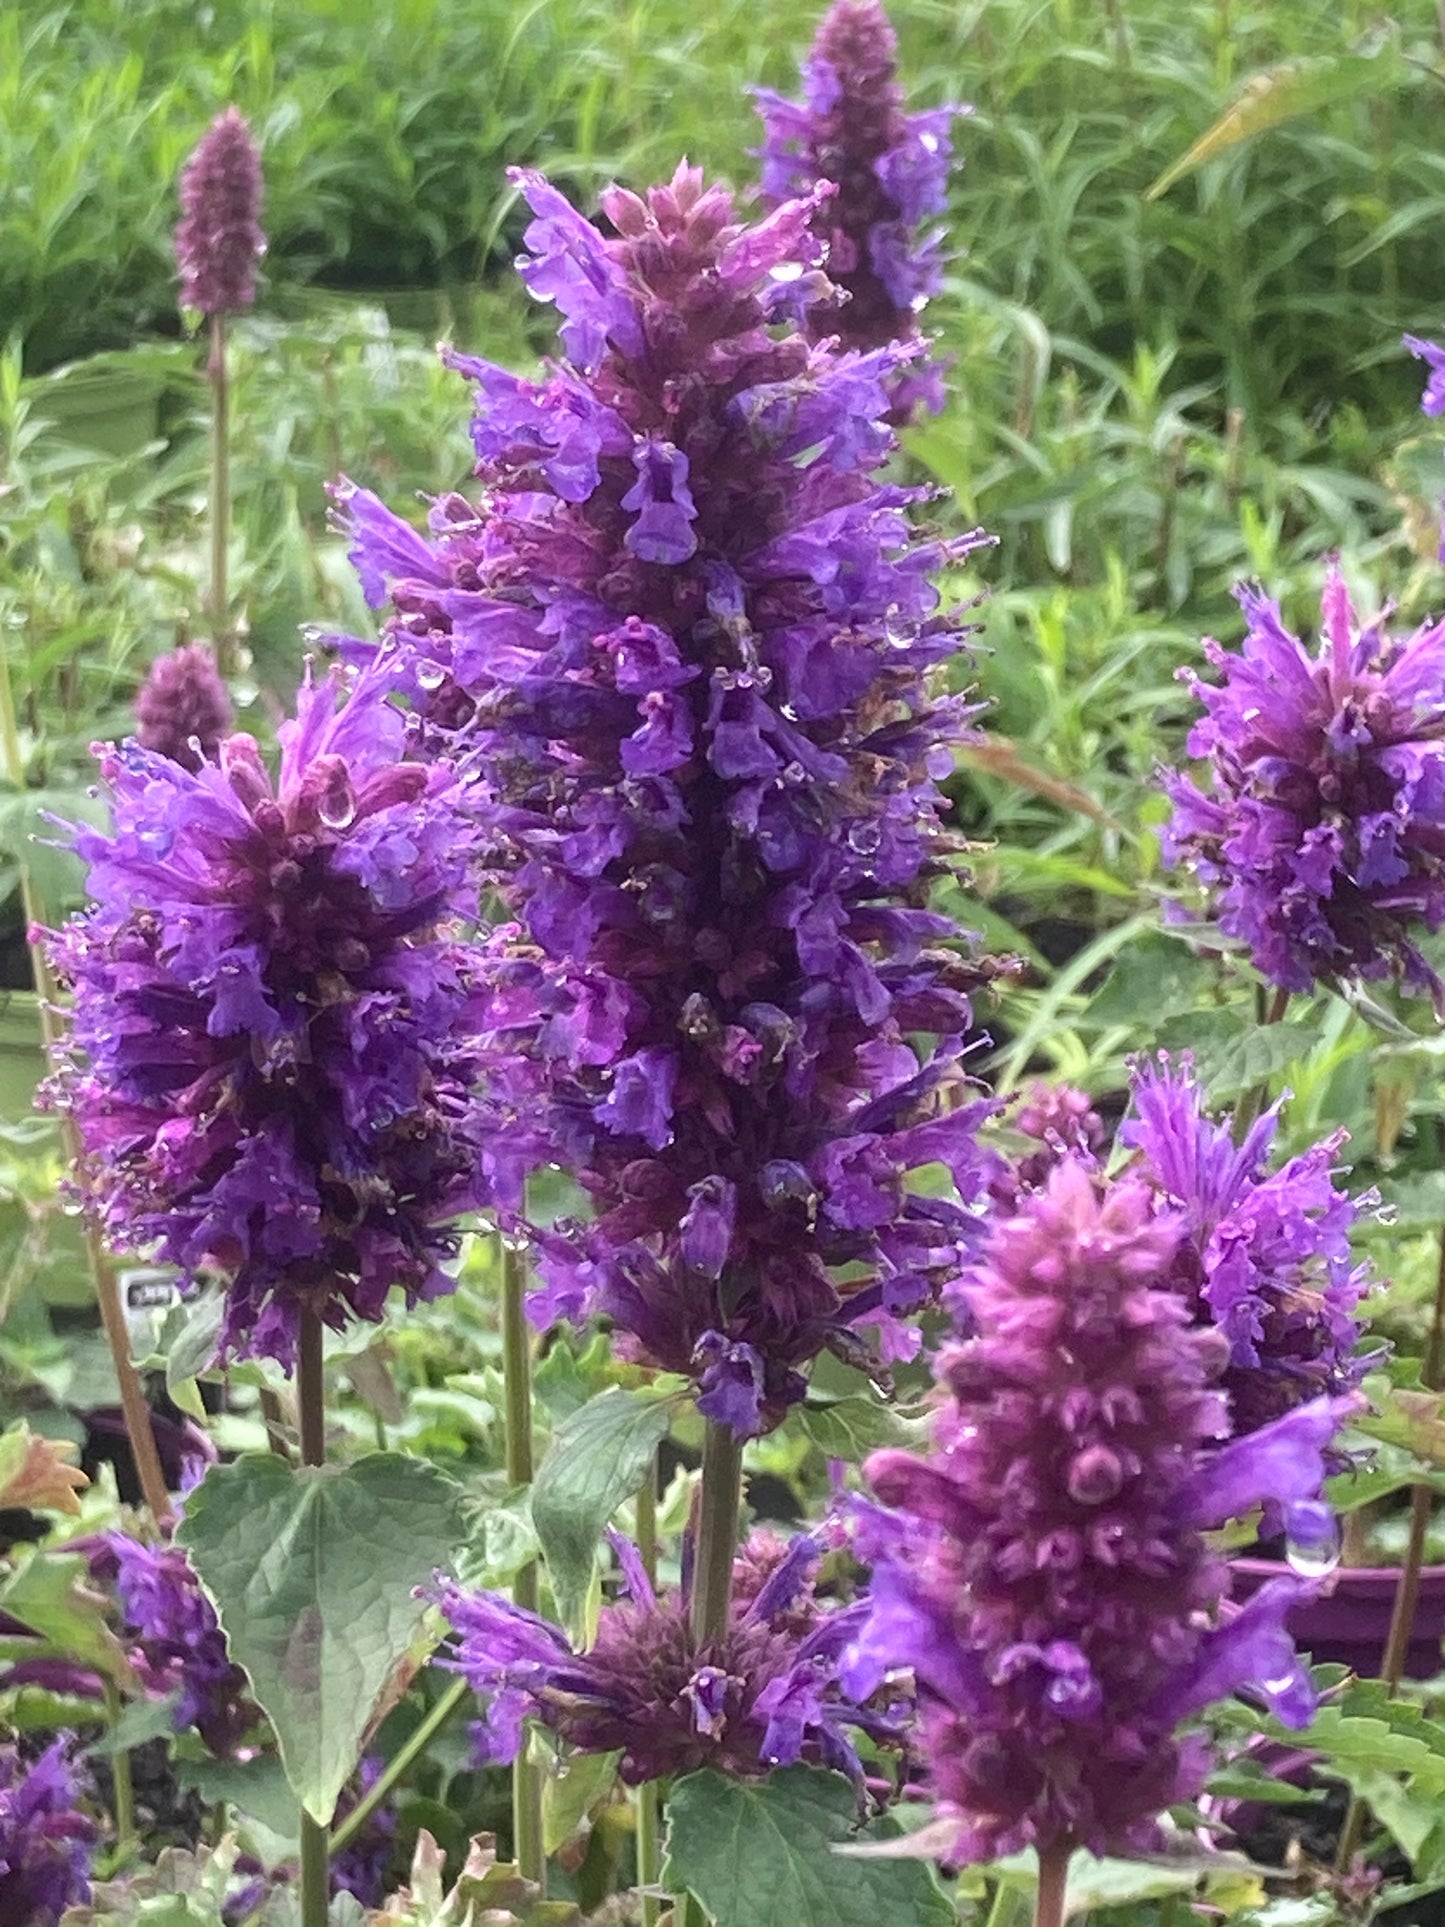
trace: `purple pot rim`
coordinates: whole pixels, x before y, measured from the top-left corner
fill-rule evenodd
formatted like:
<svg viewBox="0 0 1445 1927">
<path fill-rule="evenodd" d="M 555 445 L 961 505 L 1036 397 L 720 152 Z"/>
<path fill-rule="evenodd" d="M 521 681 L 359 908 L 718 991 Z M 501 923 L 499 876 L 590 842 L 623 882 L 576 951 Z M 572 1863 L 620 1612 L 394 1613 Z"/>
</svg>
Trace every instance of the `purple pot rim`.
<svg viewBox="0 0 1445 1927">
<path fill-rule="evenodd" d="M 1329 1576 L 1328 1583 L 1332 1591 L 1392 1591 L 1397 1588 L 1402 1567 L 1398 1566 L 1372 1567 L 1349 1567 L 1340 1565 Z M 1286 1561 L 1247 1556 L 1234 1556 L 1229 1561 L 1232 1568 L 1247 1576 L 1265 1580 L 1282 1575 L 1290 1575 L 1293 1570 Z M 1445 1593 L 1445 1563 L 1424 1565 L 1420 1572 L 1420 1585 L 1427 1591 Z"/>
</svg>

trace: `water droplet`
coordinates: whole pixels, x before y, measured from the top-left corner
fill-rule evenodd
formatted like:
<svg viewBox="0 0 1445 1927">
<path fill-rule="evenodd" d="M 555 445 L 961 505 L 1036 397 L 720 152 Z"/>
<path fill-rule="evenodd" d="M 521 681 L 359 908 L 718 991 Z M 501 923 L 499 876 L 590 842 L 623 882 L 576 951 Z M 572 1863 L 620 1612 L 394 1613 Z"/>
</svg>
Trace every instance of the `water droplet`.
<svg viewBox="0 0 1445 1927">
<path fill-rule="evenodd" d="M 785 261 L 774 266 L 771 271 L 772 280 L 785 283 L 800 280 L 805 272 L 802 263 L 795 261 Z"/>
<path fill-rule="evenodd" d="M 1264 1679 L 1260 1683 L 1262 1690 L 1268 1695 L 1275 1696 L 1282 1695 L 1294 1688 L 1299 1683 L 1297 1676 L 1292 1672 Z"/>
<path fill-rule="evenodd" d="M 345 830 L 355 821 L 356 812 L 355 799 L 348 784 L 343 788 L 325 795 L 319 805 L 318 812 L 321 821 L 331 830 Z"/>
<path fill-rule="evenodd" d="M 1322 1578 L 1335 1570 L 1340 1561 L 1341 1545 L 1339 1524 L 1333 1509 L 1321 1501 L 1305 1501 L 1289 1507 L 1286 1514 L 1286 1559 L 1291 1568 L 1303 1578 Z"/>
<path fill-rule="evenodd" d="M 415 671 L 416 682 L 421 689 L 428 691 L 434 691 L 440 688 L 446 680 L 447 672 L 443 666 L 429 659 L 424 659 L 417 663 Z"/>
</svg>

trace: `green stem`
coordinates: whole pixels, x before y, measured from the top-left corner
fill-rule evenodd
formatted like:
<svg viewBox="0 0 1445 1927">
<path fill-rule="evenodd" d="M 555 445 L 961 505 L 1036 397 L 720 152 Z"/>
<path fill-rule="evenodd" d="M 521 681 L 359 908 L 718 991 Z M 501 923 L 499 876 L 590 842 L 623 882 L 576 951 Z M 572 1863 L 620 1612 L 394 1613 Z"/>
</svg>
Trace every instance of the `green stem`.
<svg viewBox="0 0 1445 1927">
<path fill-rule="evenodd" d="M 721 1638 L 727 1629 L 741 1496 L 742 1444 L 730 1427 L 716 1420 L 708 1420 L 705 1435 L 691 1605 L 691 1622 L 694 1644 L 698 1648 Z"/>
<path fill-rule="evenodd" d="M 1241 1142 L 1264 1109 L 1269 1097 L 1268 1080 L 1261 1080 L 1242 1099 L 1235 1112 L 1235 1137 L 1237 1142 Z M 1263 1026 L 1270 1026 L 1282 1021 L 1290 999 L 1290 991 L 1283 989 L 1276 989 L 1266 1008 L 1262 986 L 1257 1001 L 1258 1022 Z"/>
<path fill-rule="evenodd" d="M 325 1428 L 323 1350 L 323 1331 L 319 1314 L 308 1308 L 302 1312 L 297 1377 L 298 1425 L 303 1466 L 320 1467 L 325 1461 Z M 327 1927 L 329 1908 L 329 1846 L 327 1830 L 302 1807 L 299 1818 L 301 1927 Z"/>
<path fill-rule="evenodd" d="M 1039 1852 L 1039 1877 L 1033 1927 L 1064 1927 L 1068 1869 L 1072 1854 L 1072 1841 L 1065 1837 Z"/>
<path fill-rule="evenodd" d="M 651 1780 L 638 1789 L 636 1850 L 638 1886 L 641 1890 L 642 1927 L 657 1927 L 663 1903 L 655 1890 L 660 1884 L 661 1859 L 660 1794 L 657 1782 Z M 639 1556 L 649 1579 L 655 1586 L 657 1569 L 657 1467 L 655 1456 L 636 1498 L 636 1534 Z"/>
<path fill-rule="evenodd" d="M 230 525 L 229 394 L 226 342 L 226 317 L 218 312 L 210 318 L 211 343 L 208 370 L 212 391 L 212 453 L 210 507 L 210 578 L 209 611 L 217 664 L 223 676 L 234 672 L 227 573 Z"/>
<path fill-rule="evenodd" d="M 985 1927 L 1012 1927 L 1019 1913 L 1021 1897 L 1016 1889 L 1003 1882 L 998 1882 Z"/>
<path fill-rule="evenodd" d="M 1417 1484 L 1412 1490 L 1409 1538 L 1397 1585 L 1380 1677 L 1392 1697 L 1404 1676 L 1416 1612 L 1428 1533 L 1434 1510 L 1432 1487 Z M 1445 1373 L 1445 1228 L 1442 1227 L 1429 1335 L 1421 1372 L 1422 1383 L 1428 1390 L 1439 1390 Z M 1337 1847 L 1336 1867 L 1345 1873 L 1359 1849 L 1365 1823 L 1366 1803 L 1352 1794 Z"/>
<path fill-rule="evenodd" d="M 513 1488 L 531 1485 L 534 1475 L 532 1419 L 531 1344 L 525 1313 L 525 1269 L 521 1254 L 500 1237 L 502 1265 L 502 1336 L 505 1397 L 505 1452 L 508 1483 Z M 542 1784 L 540 1770 L 528 1760 L 525 1742 L 513 1766 L 514 1855 L 521 1875 L 545 1891 L 546 1861 L 542 1817 Z M 538 1604 L 538 1572 L 534 1561 L 519 1571 L 512 1586 L 515 1604 L 535 1612 Z"/>
<path fill-rule="evenodd" d="M 111 1755 L 114 1816 L 117 1848 L 124 1852 L 133 1845 L 135 1833 L 134 1794 L 131 1756 L 129 1750 L 122 1748 Z M 119 1692 L 112 1682 L 105 1681 L 103 1689 L 108 1724 L 113 1731 L 120 1720 L 122 1708 Z"/>
<path fill-rule="evenodd" d="M 151 1414 L 133 1361 L 117 1275 L 88 1211 L 82 1221 L 87 1263 L 111 1354 L 127 1436 L 142 1495 L 158 1531 L 165 1532 L 171 1519 L 170 1501 L 155 1442 Z M 0 636 L 0 744 L 3 748 L 5 778 L 18 793 L 25 789 L 25 776 L 7 654 Z M 60 1038 L 55 1016 L 56 988 L 42 944 L 32 937 L 28 939 L 32 975 L 38 1003 L 42 1041 L 53 1063 Z M 34 888 L 27 864 L 21 859 L 18 864 L 23 912 L 28 933 L 46 923 L 45 908 Z M 62 1112 L 61 1128 L 67 1159 L 78 1178 L 82 1169 L 83 1149 L 73 1116 Z"/>
<path fill-rule="evenodd" d="M 333 1857 L 352 1839 L 451 1715 L 464 1701 L 469 1690 L 466 1680 L 459 1677 L 452 1682 L 427 1714 L 392 1757 L 374 1783 L 331 1832 L 329 1846 Z"/>
</svg>

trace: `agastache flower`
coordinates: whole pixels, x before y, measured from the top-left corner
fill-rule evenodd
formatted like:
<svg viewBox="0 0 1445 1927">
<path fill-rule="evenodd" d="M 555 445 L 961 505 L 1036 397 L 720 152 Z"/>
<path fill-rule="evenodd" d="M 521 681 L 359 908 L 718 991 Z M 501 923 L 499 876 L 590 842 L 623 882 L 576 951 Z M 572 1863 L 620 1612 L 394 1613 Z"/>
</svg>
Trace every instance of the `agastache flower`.
<svg viewBox="0 0 1445 1927">
<path fill-rule="evenodd" d="M 946 212 L 952 122 L 961 109 L 951 106 L 908 116 L 897 74 L 897 40 L 879 0 L 837 0 L 821 23 L 803 68 L 804 99 L 794 102 L 766 89 L 754 90 L 766 137 L 761 153 L 763 199 L 771 207 L 830 182 L 836 191 L 818 203 L 811 228 L 826 247 L 825 272 L 847 298 L 840 308 L 817 308 L 807 324 L 817 338 L 835 334 L 847 348 L 868 349 L 918 339 L 918 315 L 940 285 L 942 227 L 930 224 Z M 919 405 L 936 413 L 943 403 L 942 366 L 920 359 L 898 373 L 895 404 L 900 421 Z"/>
<path fill-rule="evenodd" d="M 1271 1171 L 1268 1165 L 1282 1107 L 1277 1102 L 1252 1124 L 1236 1147 L 1229 1119 L 1210 1120 L 1188 1058 L 1175 1068 L 1164 1059 L 1136 1064 L 1132 1076 L 1135 1115 L 1121 1127 L 1120 1142 L 1138 1152 L 1136 1171 L 1154 1186 L 1180 1230 L 1171 1277 L 1195 1318 L 1211 1320 L 1229 1341 L 1229 1364 L 1218 1382 L 1230 1400 L 1232 1432 L 1251 1433 L 1308 1399 L 1353 1391 L 1372 1359 L 1356 1352 L 1361 1333 L 1355 1311 L 1368 1283 L 1368 1267 L 1353 1262 L 1349 1236 L 1360 1208 L 1376 1201 L 1371 1193 L 1355 1201 L 1333 1183 L 1336 1159 L 1347 1135 L 1341 1130 Z"/>
<path fill-rule="evenodd" d="M 1427 383 L 1421 402 L 1422 411 L 1428 416 L 1434 417 L 1445 414 L 1445 348 L 1434 342 L 1407 334 L 1403 338 L 1403 343 L 1417 359 L 1423 359 L 1427 365 Z"/>
<path fill-rule="evenodd" d="M 28 1764 L 12 1744 L 0 1744 L 0 1920 L 18 1927 L 54 1927 L 67 1907 L 85 1901 L 90 1895 L 89 1873 L 96 1832 L 94 1824 L 79 1806 L 79 1784 L 68 1741 L 58 1740 Z"/>
<path fill-rule="evenodd" d="M 443 1264 L 458 1248 L 451 1222 L 475 1203 L 485 1161 L 475 1083 L 478 1010 L 468 951 L 448 928 L 476 911 L 466 869 L 474 832 L 466 788 L 448 765 L 406 761 L 406 726 L 374 674 L 340 707 L 334 683 L 307 681 L 295 720 L 282 727 L 280 773 L 274 784 L 251 737 L 237 734 L 194 773 L 132 744 L 98 750 L 114 827 L 75 832 L 95 904 L 49 940 L 53 962 L 74 993 L 68 1056 L 54 1081 L 54 1096 L 75 1117 L 84 1150 L 82 1183 L 108 1237 L 121 1249 L 151 1248 L 191 1286 L 208 1270 L 226 1279 L 224 1349 L 293 1363 L 303 1309 L 340 1330 L 350 1316 L 377 1320 L 393 1284 L 412 1302 L 453 1288 Z"/>
<path fill-rule="evenodd" d="M 1201 787 L 1178 773 L 1164 779 L 1176 811 L 1166 834 L 1166 854 L 1193 869 L 1213 900 L 1221 930 L 1245 942 L 1260 973 L 1284 991 L 1307 991 L 1324 981 L 1397 977 L 1445 1006 L 1445 987 L 1416 944 L 1416 932 L 1435 932 L 1445 918 L 1445 622 L 1424 625 L 1407 638 L 1389 635 L 1388 609 L 1362 625 L 1336 565 L 1331 565 L 1323 597 L 1323 639 L 1316 655 L 1284 627 L 1277 605 L 1252 588 L 1238 592 L 1249 626 L 1240 654 L 1207 641 L 1206 654 L 1223 681 L 1210 687 L 1187 671 L 1182 675 L 1207 712 L 1189 736 L 1189 753 L 1207 764 Z"/>
<path fill-rule="evenodd" d="M 862 1786 L 862 1763 L 844 1729 L 851 1726 L 884 1741 L 898 1738 L 900 1707 L 868 1708 L 853 1704 L 837 1688 L 838 1657 L 867 1614 L 864 1606 L 828 1607 L 815 1600 L 812 1583 L 821 1548 L 815 1536 L 798 1536 L 780 1555 L 771 1543 L 755 1558 L 745 1548 L 734 1568 L 739 1581 L 727 1631 L 699 1645 L 690 1627 L 686 1589 L 657 1594 L 632 1544 L 613 1534 L 627 1595 L 601 1609 L 595 1641 L 584 1653 L 576 1651 L 560 1628 L 495 1594 L 474 1593 L 442 1580 L 435 1595 L 453 1630 L 450 1664 L 485 1702 L 483 1719 L 475 1734 L 482 1757 L 493 1764 L 515 1759 L 525 1719 L 534 1718 L 568 1744 L 588 1752 L 620 1751 L 619 1774 L 632 1785 L 710 1765 L 737 1778 L 762 1778 L 775 1766 L 804 1762 L 836 1767 Z"/>
<path fill-rule="evenodd" d="M 129 1657 L 146 1689 L 159 1697 L 177 1695 L 172 1719 L 176 1732 L 194 1728 L 212 1754 L 226 1758 L 261 1718 L 250 1698 L 246 1676 L 231 1660 L 216 1614 L 179 1546 L 147 1546 L 119 1532 L 105 1533 L 91 1556 L 91 1571 L 112 1585 L 119 1605 Z"/>
<path fill-rule="evenodd" d="M 950 944 L 959 931 L 923 904 L 948 855 L 939 787 L 968 712 L 932 678 L 964 633 L 940 612 L 929 573 L 982 540 L 920 541 L 906 519 L 917 492 L 874 479 L 894 441 L 884 422 L 897 350 L 845 356 L 768 327 L 807 239 L 813 202 L 789 203 L 757 227 L 740 225 L 728 195 L 686 168 L 644 199 L 613 189 L 603 199 L 616 238 L 606 239 L 539 176 L 520 177 L 534 212 L 523 279 L 561 309 L 564 358 L 537 384 L 471 359 L 483 507 L 445 497 L 425 538 L 348 485 L 338 498 L 362 582 L 392 601 L 383 659 L 438 741 L 461 732 L 493 799 L 490 882 L 516 927 L 499 938 L 495 1089 L 513 1121 L 498 1142 L 547 1129 L 547 1151 L 590 1194 L 597 1220 L 538 1232 L 537 1318 L 607 1316 L 636 1355 L 699 1379 L 704 1412 L 748 1433 L 776 1424 L 822 1346 L 865 1359 L 864 1330 L 884 1357 L 911 1350 L 917 1334 L 901 1324 L 956 1267 L 987 1172 L 974 1135 L 981 1113 L 960 1068 L 977 970 Z M 927 1163 L 952 1172 L 955 1197 L 919 1196 L 907 1174 Z"/>
<path fill-rule="evenodd" d="M 175 249 L 181 280 L 181 304 L 211 316 L 250 309 L 255 299 L 256 267 L 267 246 L 260 224 L 262 177 L 259 153 L 248 124 L 236 108 L 230 107 L 217 117 L 187 160 L 179 182 L 182 217 L 175 234 Z"/>
<path fill-rule="evenodd" d="M 1146 1185 L 1129 1177 L 1107 1185 L 1090 1165 L 1071 1157 L 999 1223 L 962 1289 L 978 1335 L 942 1355 L 932 1456 L 885 1450 L 869 1460 L 865 1472 L 885 1508 L 864 1522 L 863 1549 L 874 1557 L 869 1620 L 844 1663 L 844 1686 L 858 1696 L 911 1667 L 921 1696 L 920 1752 L 936 1803 L 939 1824 L 929 1837 L 948 1862 L 982 1861 L 1033 1844 L 1043 1854 L 1082 1844 L 1100 1855 L 1149 1849 L 1164 1809 L 1198 1791 L 1210 1757 L 1201 1737 L 1178 1729 L 1217 1698 L 1252 1690 L 1288 1725 L 1307 1724 L 1315 1698 L 1282 1624 L 1305 1587 L 1290 1577 L 1270 1582 L 1239 1612 L 1229 1611 L 1227 1567 L 1204 1533 L 1262 1501 L 1318 1505 L 1325 1449 L 1349 1401 L 1317 1399 L 1246 1439 L 1228 1440 L 1228 1402 L 1214 1386 L 1227 1350 L 1217 1331 L 1190 1328 L 1188 1306 L 1171 1284 L 1180 1227 Z"/>
<path fill-rule="evenodd" d="M 195 771 L 201 760 L 214 760 L 221 740 L 232 730 L 234 718 L 228 693 L 209 650 L 202 644 L 189 644 L 156 658 L 135 698 L 136 736 L 141 746 Z"/>
<path fill-rule="evenodd" d="M 1038 1082 L 1030 1086 L 1004 1121 L 1023 1142 L 1009 1159 L 1001 1162 L 990 1188 L 995 1208 L 1014 1208 L 1020 1192 L 1040 1187 L 1064 1157 L 1074 1152 L 1092 1160 L 1100 1153 L 1107 1133 L 1088 1093 L 1069 1085 Z"/>
</svg>

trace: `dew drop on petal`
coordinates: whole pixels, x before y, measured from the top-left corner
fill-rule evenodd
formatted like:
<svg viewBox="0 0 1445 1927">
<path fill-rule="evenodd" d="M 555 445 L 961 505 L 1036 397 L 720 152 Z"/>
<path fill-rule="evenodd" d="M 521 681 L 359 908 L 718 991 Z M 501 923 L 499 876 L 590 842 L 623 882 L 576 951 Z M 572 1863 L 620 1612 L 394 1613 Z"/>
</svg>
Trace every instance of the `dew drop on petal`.
<svg viewBox="0 0 1445 1927">
<path fill-rule="evenodd" d="M 1286 1515 L 1286 1559 L 1292 1570 L 1304 1578 L 1322 1578 L 1335 1570 L 1340 1561 L 1341 1544 L 1339 1523 L 1333 1509 L 1321 1501 L 1305 1501 L 1290 1507 Z"/>
<path fill-rule="evenodd" d="M 434 691 L 440 688 L 445 681 L 447 672 L 443 666 L 430 659 L 422 659 L 415 667 L 415 678 L 419 687 L 426 691 Z"/>
</svg>

